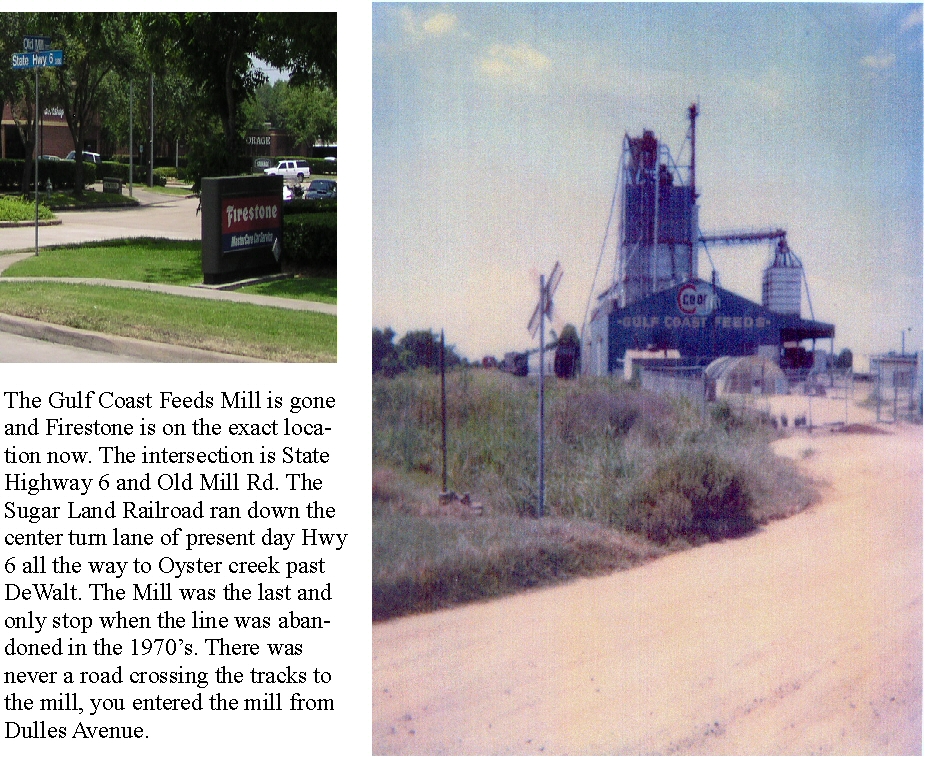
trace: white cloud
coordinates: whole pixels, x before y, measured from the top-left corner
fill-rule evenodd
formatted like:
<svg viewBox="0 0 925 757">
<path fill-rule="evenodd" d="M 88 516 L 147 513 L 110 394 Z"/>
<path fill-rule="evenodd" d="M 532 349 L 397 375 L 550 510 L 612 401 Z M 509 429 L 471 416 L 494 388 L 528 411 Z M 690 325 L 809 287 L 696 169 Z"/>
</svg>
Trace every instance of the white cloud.
<svg viewBox="0 0 925 757">
<path fill-rule="evenodd" d="M 550 59 L 525 43 L 514 45 L 495 44 L 489 49 L 488 53 L 477 62 L 478 69 L 484 74 L 492 78 L 500 80 L 525 81 L 531 80 L 534 76 L 550 68 L 551 64 Z"/>
<path fill-rule="evenodd" d="M 881 71 L 892 67 L 896 61 L 896 56 L 892 53 L 887 54 L 873 55 L 864 56 L 860 62 L 862 66 L 872 69 L 876 71 Z"/>
<path fill-rule="evenodd" d="M 905 31 L 916 26 L 921 26 L 923 22 L 923 11 L 921 6 L 916 8 L 906 16 L 901 25 L 901 30 Z"/>
<path fill-rule="evenodd" d="M 423 21 L 422 28 L 425 33 L 432 36 L 443 36 L 455 30 L 458 24 L 458 18 L 452 14 L 442 12 L 434 15 Z"/>
<path fill-rule="evenodd" d="M 402 15 L 404 23 L 404 29 L 409 36 L 414 38 L 435 37 L 442 37 L 450 34 L 458 28 L 458 16 L 445 12 L 439 12 L 424 16 L 407 7 L 402 9 Z"/>
</svg>

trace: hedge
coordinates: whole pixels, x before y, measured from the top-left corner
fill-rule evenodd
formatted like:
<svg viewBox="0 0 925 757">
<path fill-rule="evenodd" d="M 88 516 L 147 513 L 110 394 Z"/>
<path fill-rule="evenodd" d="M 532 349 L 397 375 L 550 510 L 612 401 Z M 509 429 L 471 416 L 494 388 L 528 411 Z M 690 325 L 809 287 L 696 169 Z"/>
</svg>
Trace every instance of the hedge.
<svg viewBox="0 0 925 757">
<path fill-rule="evenodd" d="M 76 161 L 63 161 L 39 160 L 39 175 L 40 189 L 44 188 L 45 181 L 50 178 L 55 189 L 74 189 Z M 21 184 L 25 161 L 21 159 L 0 159 L 0 190 L 8 191 L 21 189 Z M 97 166 L 91 162 L 84 162 L 84 186 L 93 184 L 97 179 Z"/>
<path fill-rule="evenodd" d="M 284 263 L 297 268 L 337 268 L 337 213 L 329 212 L 286 212 L 284 216 L 283 237 Z"/>
<path fill-rule="evenodd" d="M 296 215 L 310 213 L 336 213 L 337 207 L 337 201 L 335 197 L 331 199 L 310 200 L 300 199 L 294 199 L 284 204 L 284 216 Z"/>
<path fill-rule="evenodd" d="M 129 165 L 114 161 L 103 161 L 100 170 L 103 179 L 111 177 L 121 179 L 126 185 L 129 181 Z M 134 184 L 142 184 L 146 185 L 148 181 L 148 166 L 133 165 Z M 162 169 L 155 169 L 154 174 L 154 184 L 160 186 L 166 186 L 166 178 L 158 173 Z"/>
</svg>

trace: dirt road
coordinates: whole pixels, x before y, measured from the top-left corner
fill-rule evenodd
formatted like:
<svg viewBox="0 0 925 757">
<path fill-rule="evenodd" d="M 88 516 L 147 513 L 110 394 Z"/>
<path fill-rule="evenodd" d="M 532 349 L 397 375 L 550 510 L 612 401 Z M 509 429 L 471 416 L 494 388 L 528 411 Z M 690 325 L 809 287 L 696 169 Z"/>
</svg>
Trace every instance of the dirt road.
<svg viewBox="0 0 925 757">
<path fill-rule="evenodd" d="M 373 630 L 373 751 L 377 754 L 641 754 L 922 754 L 922 429 L 906 425 L 891 435 L 801 434 L 779 443 L 779 452 L 800 459 L 812 474 L 827 481 L 819 504 L 798 516 L 771 524 L 755 535 L 676 554 L 627 572 L 456 609 L 377 624 Z"/>
</svg>

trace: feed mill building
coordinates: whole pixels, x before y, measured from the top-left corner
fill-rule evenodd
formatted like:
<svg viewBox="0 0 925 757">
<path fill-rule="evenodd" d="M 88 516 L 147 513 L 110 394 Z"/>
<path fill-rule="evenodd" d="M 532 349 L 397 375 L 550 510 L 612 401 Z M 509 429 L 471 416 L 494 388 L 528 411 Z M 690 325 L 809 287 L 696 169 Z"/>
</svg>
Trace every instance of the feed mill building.
<svg viewBox="0 0 925 757">
<path fill-rule="evenodd" d="M 677 166 L 668 149 L 650 130 L 638 137 L 625 136 L 619 175 L 619 238 L 613 281 L 596 299 L 582 341 L 582 371 L 596 376 L 622 371 L 625 361 L 644 356 L 672 358 L 677 365 L 704 366 L 722 356 L 763 355 L 773 359 L 784 371 L 811 368 L 815 339 L 834 339 L 834 326 L 801 317 L 802 294 L 805 281 L 802 263 L 788 247 L 785 230 L 776 229 L 704 236 L 699 229 L 696 184 L 696 104 L 689 107 L 690 166 Z M 720 287 L 714 271 L 709 281 L 698 278 L 698 255 L 711 244 L 750 244 L 763 242 L 773 244 L 773 253 L 763 273 L 761 305 Z"/>
</svg>

